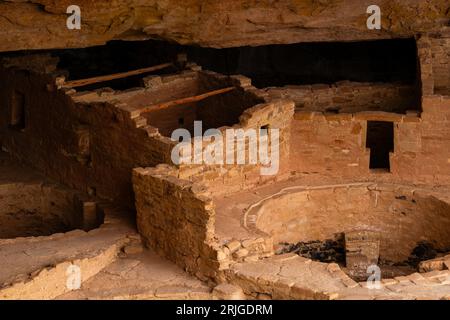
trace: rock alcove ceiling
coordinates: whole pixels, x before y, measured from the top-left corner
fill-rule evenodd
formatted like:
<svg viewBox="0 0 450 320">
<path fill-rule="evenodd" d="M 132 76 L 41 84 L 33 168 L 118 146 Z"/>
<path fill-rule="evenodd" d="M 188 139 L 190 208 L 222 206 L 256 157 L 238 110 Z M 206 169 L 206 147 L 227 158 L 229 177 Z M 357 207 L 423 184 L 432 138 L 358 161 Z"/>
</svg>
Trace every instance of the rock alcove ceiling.
<svg viewBox="0 0 450 320">
<path fill-rule="evenodd" d="M 204 1 L 198 0 L 180 1 L 174 0 L 158 1 L 126 0 L 104 1 L 81 0 L 75 1 L 81 10 L 81 30 L 70 30 L 66 29 L 67 7 L 75 3 L 71 0 L 8 0 L 0 2 L 0 51 L 13 51 L 29 49 L 39 49 L 85 47 L 103 44 L 112 39 L 131 40 L 160 39 L 186 44 L 193 44 L 211 47 L 225 47 L 318 41 L 342 41 L 410 37 L 418 33 L 449 33 L 448 23 L 450 15 L 448 1 L 444 0 L 425 1 L 421 0 L 406 0 L 398 1 L 384 0 L 376 2 L 382 10 L 382 30 L 368 30 L 366 24 L 367 15 L 366 11 L 371 1 L 318 0 L 266 1 L 233 0 L 229 1 Z"/>
</svg>

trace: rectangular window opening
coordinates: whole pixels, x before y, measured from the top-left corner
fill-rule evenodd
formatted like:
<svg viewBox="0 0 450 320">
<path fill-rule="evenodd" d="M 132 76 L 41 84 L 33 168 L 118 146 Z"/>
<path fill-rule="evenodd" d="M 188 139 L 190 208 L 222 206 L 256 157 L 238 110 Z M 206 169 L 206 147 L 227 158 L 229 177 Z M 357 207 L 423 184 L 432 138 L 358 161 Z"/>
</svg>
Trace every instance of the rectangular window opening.
<svg viewBox="0 0 450 320">
<path fill-rule="evenodd" d="M 393 122 L 381 121 L 367 121 L 367 130 L 366 147 L 370 149 L 370 161 L 369 168 L 379 170 L 390 172 L 390 159 L 389 157 L 390 153 L 394 151 L 394 126 Z"/>
</svg>

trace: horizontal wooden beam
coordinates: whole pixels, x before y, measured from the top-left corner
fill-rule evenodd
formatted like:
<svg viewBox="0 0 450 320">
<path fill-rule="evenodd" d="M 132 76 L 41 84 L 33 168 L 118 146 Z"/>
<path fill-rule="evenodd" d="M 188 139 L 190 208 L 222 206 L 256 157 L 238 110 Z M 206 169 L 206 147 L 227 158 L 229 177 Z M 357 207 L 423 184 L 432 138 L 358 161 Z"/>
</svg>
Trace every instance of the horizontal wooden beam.
<svg viewBox="0 0 450 320">
<path fill-rule="evenodd" d="M 140 113 L 144 113 L 146 112 L 164 109 L 168 108 L 172 106 L 180 105 L 189 103 L 196 102 L 203 100 L 209 97 L 229 92 L 235 89 L 235 87 L 227 87 L 225 88 L 224 88 L 208 92 L 198 95 L 179 99 L 157 104 L 152 105 L 145 107 L 140 110 L 139 109 Z"/>
<path fill-rule="evenodd" d="M 141 74 L 159 70 L 167 68 L 174 65 L 172 63 L 165 63 L 150 67 L 138 69 L 126 72 L 118 73 L 113 74 L 109 75 L 95 77 L 84 79 L 74 80 L 63 83 L 62 87 L 67 88 L 72 88 L 108 81 L 127 77 Z"/>
</svg>

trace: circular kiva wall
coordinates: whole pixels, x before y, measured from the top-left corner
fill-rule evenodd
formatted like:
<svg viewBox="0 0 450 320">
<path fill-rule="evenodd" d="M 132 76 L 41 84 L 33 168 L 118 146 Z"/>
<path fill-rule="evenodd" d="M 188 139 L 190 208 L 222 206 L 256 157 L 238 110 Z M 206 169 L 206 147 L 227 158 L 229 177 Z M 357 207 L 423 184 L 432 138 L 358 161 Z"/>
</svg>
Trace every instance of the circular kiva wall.
<svg viewBox="0 0 450 320">
<path fill-rule="evenodd" d="M 333 239 L 336 235 L 355 230 L 372 230 L 380 233 L 380 258 L 396 262 L 406 260 L 419 241 L 429 241 L 438 249 L 450 249 L 450 204 L 424 192 L 412 190 L 406 187 L 398 187 L 392 185 L 382 186 L 358 184 L 354 185 L 337 186 L 322 188 L 288 188 L 254 205 L 246 214 L 246 220 L 256 221 L 255 228 L 273 237 L 274 245 L 283 242 L 294 243 L 305 241 Z"/>
<path fill-rule="evenodd" d="M 77 204 L 76 198 L 74 193 L 68 190 L 51 185 L 35 184 L 18 184 L 12 183 L 0 185 L 0 239 L 35 236 L 47 236 L 56 233 L 69 231 L 79 227 L 81 222 L 82 216 L 81 208 Z"/>
</svg>

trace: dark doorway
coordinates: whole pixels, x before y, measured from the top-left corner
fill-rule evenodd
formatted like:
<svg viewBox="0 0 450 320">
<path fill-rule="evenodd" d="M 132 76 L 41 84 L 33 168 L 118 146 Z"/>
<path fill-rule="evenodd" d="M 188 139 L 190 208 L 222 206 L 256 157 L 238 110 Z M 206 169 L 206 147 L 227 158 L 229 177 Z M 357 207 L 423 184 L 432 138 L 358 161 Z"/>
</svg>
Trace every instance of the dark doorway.
<svg viewBox="0 0 450 320">
<path fill-rule="evenodd" d="M 366 147 L 370 149 L 370 169 L 382 169 L 390 171 L 390 165 L 389 154 L 394 151 L 394 129 L 393 122 L 379 121 L 367 121 L 367 130 Z"/>
</svg>

